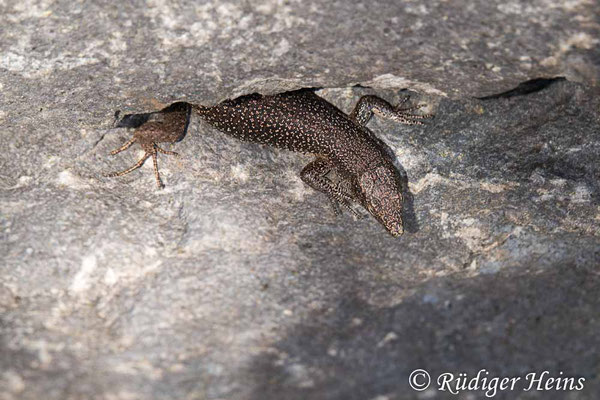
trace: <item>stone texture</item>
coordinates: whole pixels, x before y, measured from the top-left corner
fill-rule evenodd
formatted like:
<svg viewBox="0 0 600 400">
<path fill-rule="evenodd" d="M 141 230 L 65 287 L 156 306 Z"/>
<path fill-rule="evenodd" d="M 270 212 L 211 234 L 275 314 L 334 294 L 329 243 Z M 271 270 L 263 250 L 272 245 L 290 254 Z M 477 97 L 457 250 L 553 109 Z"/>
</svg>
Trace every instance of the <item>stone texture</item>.
<svg viewBox="0 0 600 400">
<path fill-rule="evenodd" d="M 555 2 L 314 2 L 127 2 L 123 4 L 55 1 L 0 2 L 0 237 L 0 399 L 306 399 L 373 399 L 458 398 L 443 392 L 410 390 L 407 377 L 415 368 L 425 368 L 434 376 L 444 372 L 476 374 L 483 367 L 496 376 L 516 376 L 542 371 L 586 378 L 584 391 L 504 392 L 494 398 L 529 399 L 596 399 L 600 395 L 599 360 L 600 171 L 598 3 L 585 1 Z M 414 101 L 427 103 L 437 117 L 423 127 L 409 127 L 375 119 L 369 127 L 389 145 L 409 183 L 405 236 L 394 240 L 371 218 L 335 217 L 326 199 L 303 185 L 297 173 L 312 158 L 235 141 L 194 119 L 185 140 L 173 147 L 182 157 L 159 157 L 166 190 L 156 191 L 150 165 L 116 180 L 101 175 L 133 164 L 139 149 L 111 157 L 107 153 L 128 139 L 130 131 L 112 129 L 114 111 L 145 112 L 180 99 L 209 103 L 254 90 L 267 93 L 307 86 L 328 87 L 319 93 L 348 112 L 362 94 L 376 93 L 394 102 L 410 88 Z M 505 91 L 530 78 L 558 75 L 568 77 L 531 94 L 482 100 L 474 98 Z"/>
</svg>

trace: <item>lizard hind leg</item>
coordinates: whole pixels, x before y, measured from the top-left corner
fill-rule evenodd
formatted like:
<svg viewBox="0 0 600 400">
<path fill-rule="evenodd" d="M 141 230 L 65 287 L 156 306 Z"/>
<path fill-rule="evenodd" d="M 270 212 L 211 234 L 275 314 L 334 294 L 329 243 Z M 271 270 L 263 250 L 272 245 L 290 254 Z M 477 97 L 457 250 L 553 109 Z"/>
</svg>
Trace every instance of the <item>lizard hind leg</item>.
<svg viewBox="0 0 600 400">
<path fill-rule="evenodd" d="M 144 163 L 150 156 L 152 154 L 146 153 L 137 163 L 130 167 L 122 171 L 114 172 L 105 174 L 104 176 L 109 177 L 113 177 L 122 176 L 127 174 L 141 167 Z"/>
</svg>

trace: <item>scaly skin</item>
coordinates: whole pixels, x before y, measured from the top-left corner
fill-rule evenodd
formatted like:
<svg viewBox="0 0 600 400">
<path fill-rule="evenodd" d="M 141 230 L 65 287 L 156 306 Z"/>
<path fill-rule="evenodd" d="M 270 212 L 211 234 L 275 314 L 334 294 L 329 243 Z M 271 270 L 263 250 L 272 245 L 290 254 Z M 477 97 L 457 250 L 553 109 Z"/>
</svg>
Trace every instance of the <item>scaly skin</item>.
<svg viewBox="0 0 600 400">
<path fill-rule="evenodd" d="M 317 158 L 301 171 L 301 179 L 311 187 L 328 195 L 330 199 L 355 213 L 351 202 L 358 202 L 372 214 L 394 237 L 403 234 L 402 213 L 402 190 L 400 177 L 390 158 L 377 138 L 366 128 L 366 124 L 374 113 L 404 124 L 421 124 L 419 119 L 431 117 L 427 115 L 414 115 L 406 112 L 421 106 L 403 108 L 395 107 L 375 96 L 363 96 L 351 114 L 347 115 L 337 108 L 315 94 L 313 90 L 305 89 L 268 96 L 253 94 L 226 101 L 211 107 L 178 102 L 156 113 L 126 115 L 117 126 L 137 128 L 133 138 L 120 148 L 111 153 L 115 154 L 138 142 L 146 152 L 145 156 L 129 169 L 108 176 L 120 176 L 139 168 L 148 157 L 153 156 L 157 186 L 162 187 L 157 165 L 157 153 L 174 154 L 161 149 L 156 143 L 180 141 L 183 136 L 192 110 L 207 122 L 219 130 L 238 139 L 298 152 L 314 154 Z M 335 182 L 327 177 L 332 171 L 340 178 Z"/>
</svg>

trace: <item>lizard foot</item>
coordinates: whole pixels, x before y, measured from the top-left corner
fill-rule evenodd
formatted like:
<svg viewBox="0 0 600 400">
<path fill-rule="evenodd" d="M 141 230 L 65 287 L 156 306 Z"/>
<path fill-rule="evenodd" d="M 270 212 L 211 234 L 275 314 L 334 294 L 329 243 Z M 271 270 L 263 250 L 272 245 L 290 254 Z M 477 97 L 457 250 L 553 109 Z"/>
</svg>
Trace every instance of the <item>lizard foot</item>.
<svg viewBox="0 0 600 400">
<path fill-rule="evenodd" d="M 160 189 L 164 188 L 164 184 L 162 182 L 158 168 L 157 153 L 159 152 L 163 154 L 178 156 L 178 153 L 164 150 L 154 143 L 153 142 L 151 151 L 146 150 L 146 152 L 142 158 L 135 164 L 126 170 L 115 172 L 105 174 L 104 176 L 109 177 L 113 177 L 122 176 L 127 174 L 141 167 L 147 159 L 151 156 L 153 160 L 154 171 L 157 187 Z M 112 155 L 117 154 L 131 146 L 135 141 L 135 137 L 122 146 L 121 148 L 114 150 L 110 153 Z"/>
</svg>

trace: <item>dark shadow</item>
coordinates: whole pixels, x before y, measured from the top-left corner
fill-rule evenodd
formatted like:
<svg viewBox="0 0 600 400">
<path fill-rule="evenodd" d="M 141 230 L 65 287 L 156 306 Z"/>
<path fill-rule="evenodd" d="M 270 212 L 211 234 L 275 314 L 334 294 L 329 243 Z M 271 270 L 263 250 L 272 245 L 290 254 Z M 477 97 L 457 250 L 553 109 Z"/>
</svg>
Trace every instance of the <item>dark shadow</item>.
<svg viewBox="0 0 600 400">
<path fill-rule="evenodd" d="M 395 167 L 399 173 L 402 186 L 403 204 L 403 221 L 404 230 L 409 233 L 415 233 L 419 231 L 419 225 L 414 208 L 414 197 L 409 189 L 407 172 L 404 168 L 398 161 L 394 153 L 391 155 Z M 386 150 L 391 151 L 391 149 L 384 143 Z"/>
<path fill-rule="evenodd" d="M 502 98 L 508 98 L 518 96 L 527 95 L 544 89 L 557 82 L 567 80 L 563 77 L 554 77 L 552 78 L 537 78 L 533 79 L 520 83 L 517 87 L 507 91 L 482 97 L 476 97 L 477 99 L 482 100 L 488 100 Z"/>
<path fill-rule="evenodd" d="M 333 313 L 314 312 L 297 325 L 290 327 L 287 336 L 253 361 L 246 372 L 255 384 L 250 400 L 373 399 L 384 395 L 391 399 L 416 399 L 418 393 L 408 386 L 410 372 L 421 367 L 430 373 L 435 387 L 435 380 L 442 372 L 465 373 L 472 377 L 482 368 L 490 372 L 489 378 L 523 376 L 517 391 L 501 393 L 494 398 L 515 398 L 523 392 L 526 373 L 549 371 L 550 376 L 585 377 L 585 388 L 580 394 L 592 399 L 599 388 L 597 361 L 600 356 L 600 319 L 593 318 L 600 306 L 600 276 L 593 270 L 564 265 L 534 273 L 516 269 L 492 275 L 482 275 L 472 278 L 441 277 L 425 282 L 399 304 L 391 307 L 375 307 L 361 300 L 350 290 L 339 294 L 337 304 L 328 304 Z M 569 392 L 561 389 L 543 392 L 544 399 L 565 399 Z M 436 391 L 436 398 L 463 398 Z"/>
</svg>

